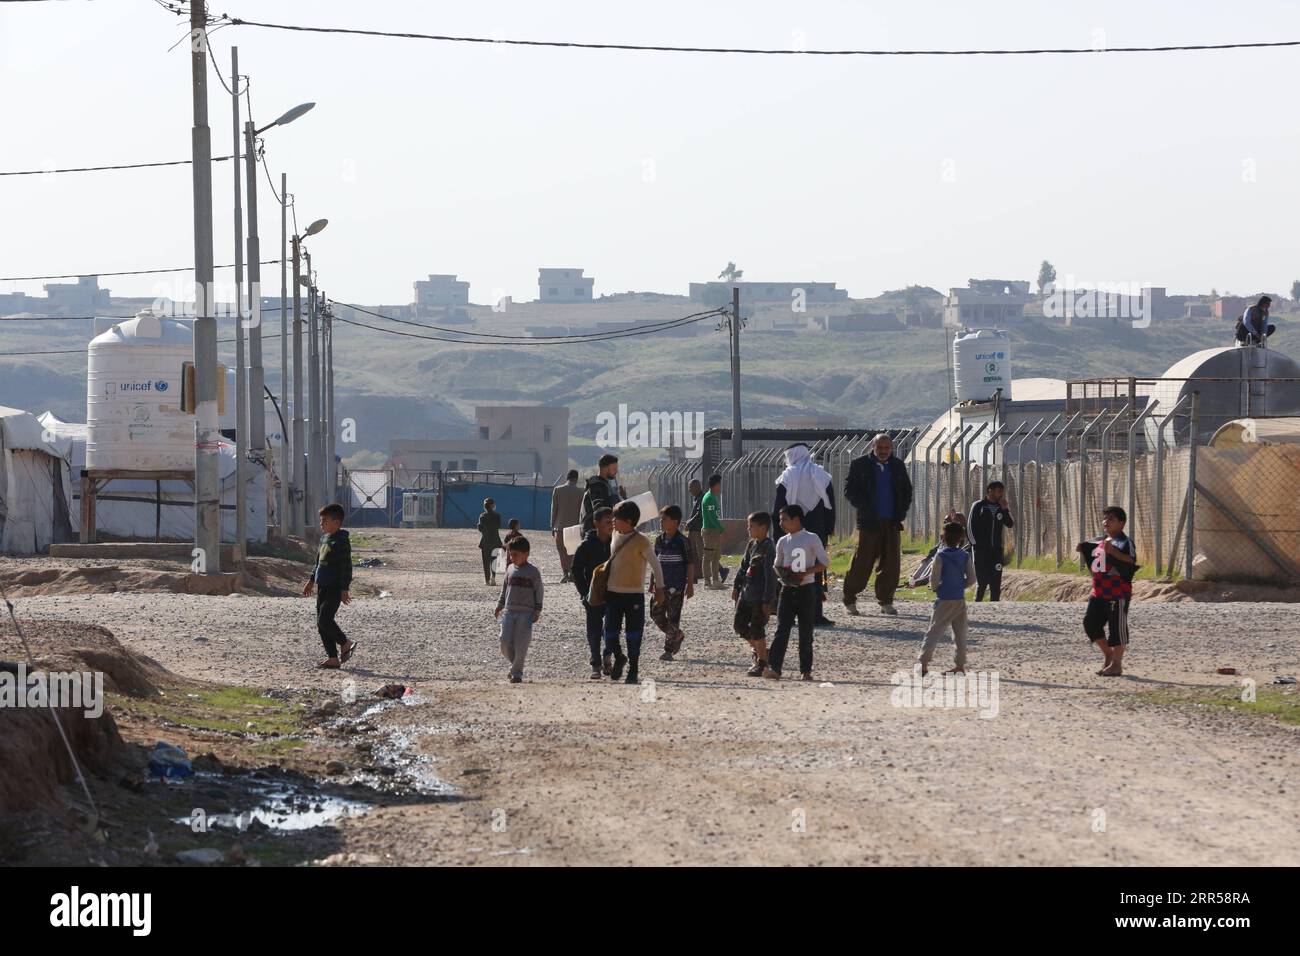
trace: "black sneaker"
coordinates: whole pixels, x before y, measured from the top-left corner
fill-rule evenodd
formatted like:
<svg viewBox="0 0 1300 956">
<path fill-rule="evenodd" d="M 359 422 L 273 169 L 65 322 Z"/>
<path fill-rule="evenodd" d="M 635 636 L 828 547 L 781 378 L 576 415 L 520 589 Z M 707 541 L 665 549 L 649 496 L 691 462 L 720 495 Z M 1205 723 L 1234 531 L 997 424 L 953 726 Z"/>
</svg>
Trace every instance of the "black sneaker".
<svg viewBox="0 0 1300 956">
<path fill-rule="evenodd" d="M 767 661 L 757 661 L 747 672 L 747 676 L 754 677 L 762 677 L 767 667 Z"/>
<path fill-rule="evenodd" d="M 629 670 L 625 682 L 627 684 L 639 684 L 638 675 L 636 669 Z"/>
<path fill-rule="evenodd" d="M 598 667 L 593 667 L 589 679 L 594 681 L 602 679 L 602 670 Z"/>
<path fill-rule="evenodd" d="M 613 681 L 618 681 L 623 675 L 624 668 L 628 661 L 627 656 L 621 653 L 615 653 L 613 664 L 610 676 Z"/>
<path fill-rule="evenodd" d="M 811 672 L 802 672 L 800 680 L 806 682 L 813 682 L 813 677 Z"/>
<path fill-rule="evenodd" d="M 721 582 L 725 583 L 730 569 L 725 566 L 719 566 L 719 577 Z"/>
<path fill-rule="evenodd" d="M 673 652 L 665 651 L 660 655 L 659 660 L 664 661 L 670 662 L 674 660 Z"/>
<path fill-rule="evenodd" d="M 522 683 L 522 677 L 517 675 L 512 674 L 509 678 L 509 682 L 513 684 Z"/>
<path fill-rule="evenodd" d="M 833 628 L 836 626 L 834 621 L 823 614 L 818 616 L 814 622 L 814 626 L 820 628 Z"/>
</svg>

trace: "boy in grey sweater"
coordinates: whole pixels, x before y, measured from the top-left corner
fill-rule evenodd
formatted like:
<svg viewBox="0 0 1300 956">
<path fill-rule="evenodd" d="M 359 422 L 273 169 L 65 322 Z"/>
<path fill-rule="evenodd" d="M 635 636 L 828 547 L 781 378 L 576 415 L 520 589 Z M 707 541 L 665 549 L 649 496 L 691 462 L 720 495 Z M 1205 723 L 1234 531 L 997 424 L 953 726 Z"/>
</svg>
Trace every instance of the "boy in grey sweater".
<svg viewBox="0 0 1300 956">
<path fill-rule="evenodd" d="M 521 535 L 513 539 L 507 546 L 508 567 L 494 616 L 501 621 L 500 643 L 502 656 L 510 662 L 509 683 L 521 683 L 524 664 L 531 638 L 532 625 L 539 619 L 543 600 L 543 580 L 539 570 L 528 562 L 530 547 L 528 540 Z"/>
</svg>

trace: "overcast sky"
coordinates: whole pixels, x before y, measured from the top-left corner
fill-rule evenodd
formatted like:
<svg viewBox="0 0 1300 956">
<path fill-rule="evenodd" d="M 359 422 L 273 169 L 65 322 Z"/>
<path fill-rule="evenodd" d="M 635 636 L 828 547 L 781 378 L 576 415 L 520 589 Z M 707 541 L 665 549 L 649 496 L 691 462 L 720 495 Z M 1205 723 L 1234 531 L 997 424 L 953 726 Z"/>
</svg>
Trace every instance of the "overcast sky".
<svg viewBox="0 0 1300 956">
<path fill-rule="evenodd" d="M 230 26 L 212 35 L 213 57 L 226 75 L 235 43 L 259 124 L 306 99 L 318 103 L 312 114 L 265 135 L 270 169 L 288 172 L 300 223 L 327 216 L 330 227 L 312 243 L 324 290 L 336 299 L 373 303 L 410 302 L 412 281 L 429 273 L 457 273 L 471 282 L 471 300 L 486 303 L 497 289 L 520 300 L 535 299 L 538 266 L 576 266 L 596 277 L 596 294 L 640 290 L 681 293 L 734 259 L 752 280 L 834 281 L 860 297 L 918 282 L 946 289 L 973 276 L 1033 279 L 1043 257 L 1083 283 L 1146 281 L 1178 292 L 1283 290 L 1300 274 L 1295 215 L 1300 208 L 1300 127 L 1293 108 L 1300 49 L 1050 57 L 816 58 L 536 49 L 298 33 Z M 221 0 L 215 11 L 266 21 L 500 37 L 665 44 L 827 48 L 1082 47 L 1300 39 L 1300 7 L 1294 2 L 830 2 L 488 2 Z M 190 155 L 190 72 L 185 22 L 148 0 L 0 3 L 0 170 L 184 159 Z M 0 276 L 177 266 L 192 262 L 191 173 L 185 167 L 0 179 Z M 230 164 L 214 166 L 217 262 L 233 262 Z M 213 81 L 209 93 L 214 154 L 231 152 L 230 97 Z M 279 250 L 278 208 L 263 189 L 261 224 L 266 259 Z M 157 294 L 154 276 L 104 280 L 117 295 Z M 0 291 L 42 291 L 33 283 L 0 283 Z"/>
</svg>

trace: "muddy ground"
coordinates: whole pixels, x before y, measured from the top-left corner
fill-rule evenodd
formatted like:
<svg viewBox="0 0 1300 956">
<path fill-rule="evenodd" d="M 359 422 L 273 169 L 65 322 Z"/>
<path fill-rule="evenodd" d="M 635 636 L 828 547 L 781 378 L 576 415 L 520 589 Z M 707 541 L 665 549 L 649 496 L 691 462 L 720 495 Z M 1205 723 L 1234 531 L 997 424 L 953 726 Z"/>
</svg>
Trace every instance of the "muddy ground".
<svg viewBox="0 0 1300 956">
<path fill-rule="evenodd" d="M 1274 712 L 1295 711 L 1295 687 L 1270 681 L 1300 672 L 1300 627 L 1288 603 L 1135 603 L 1126 676 L 1098 678 L 1099 655 L 1082 639 L 1082 603 L 1018 602 L 972 606 L 972 669 L 998 676 L 996 715 L 967 707 L 900 707 L 893 678 L 909 668 L 928 618 L 925 604 L 901 602 L 898 618 L 829 611 L 841 626 L 817 632 L 814 684 L 747 678 L 748 651 L 731 632 L 728 594 L 704 591 L 686 605 L 686 643 L 676 662 L 662 663 L 649 629 L 639 686 L 589 681 L 577 593 L 559 582 L 558 562 L 548 538 L 535 542 L 535 560 L 547 579 L 546 611 L 536 629 L 524 684 L 508 685 L 491 612 L 498 591 L 483 585 L 473 531 L 366 531 L 384 567 L 357 570 L 358 583 L 392 596 L 358 598 L 339 618 L 361 649 L 343 672 L 321 672 L 310 602 L 286 598 L 130 592 L 20 596 L 14 601 L 21 620 L 95 623 L 181 680 L 269 690 L 307 714 L 272 745 L 252 727 L 252 738 L 175 727 L 189 748 L 227 749 L 221 764 L 276 763 L 342 788 L 406 782 L 363 812 L 336 820 L 289 855 L 265 855 L 265 862 L 445 864 L 837 863 L 930 864 L 1300 864 L 1300 727 L 1252 706 L 1232 706 L 1247 678 Z M 126 738 L 144 741 L 161 727 L 139 705 L 123 702 L 115 707 Z M 163 808 L 133 807 L 118 860 L 134 860 L 140 813 L 175 837 Z M 389 681 L 414 686 L 415 697 L 374 707 L 370 692 Z M 947 666 L 951 645 L 941 645 L 937 662 Z"/>
</svg>

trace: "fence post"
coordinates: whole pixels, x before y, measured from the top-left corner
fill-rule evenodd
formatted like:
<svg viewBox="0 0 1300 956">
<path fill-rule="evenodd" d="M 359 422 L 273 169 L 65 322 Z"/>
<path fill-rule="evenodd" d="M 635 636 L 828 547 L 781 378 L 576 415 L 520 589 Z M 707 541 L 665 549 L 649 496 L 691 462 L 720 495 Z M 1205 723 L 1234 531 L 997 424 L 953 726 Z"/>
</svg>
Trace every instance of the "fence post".
<svg viewBox="0 0 1300 956">
<path fill-rule="evenodd" d="M 924 503 L 925 511 L 923 529 L 923 534 L 927 542 L 931 539 L 931 512 L 932 500 L 937 498 L 938 491 L 935 476 L 937 469 L 933 469 L 930 460 L 930 455 L 937 442 L 941 446 L 949 431 L 948 427 L 944 426 L 937 437 L 928 444 L 925 449 L 925 456 L 926 466 L 924 478 L 927 492 Z"/>
<path fill-rule="evenodd" d="M 1087 480 L 1087 469 L 1086 456 L 1088 435 L 1106 414 L 1103 410 L 1081 432 L 1079 453 L 1079 468 L 1080 472 L 1079 485 L 1079 500 L 1080 536 L 1087 525 L 1087 502 L 1086 498 Z"/>
<path fill-rule="evenodd" d="M 1030 510 L 1023 507 L 1023 503 L 1027 499 L 1024 487 L 1025 466 L 1023 453 L 1024 443 L 1043 422 L 1045 418 L 1041 417 L 1038 421 L 1027 429 L 1017 445 L 1017 477 L 1016 486 L 1019 499 L 1016 503 L 1017 508 L 1021 513 L 1015 527 L 1014 538 L 1016 549 L 1016 567 L 1021 566 L 1022 549 L 1025 541 L 1025 525 L 1029 518 Z M 1037 498 L 1036 489 L 1033 501 Z"/>
<path fill-rule="evenodd" d="M 966 439 L 966 447 L 962 451 L 962 510 L 964 511 L 971 506 L 971 446 L 988 425 L 987 421 L 983 421 L 971 437 Z"/>
<path fill-rule="evenodd" d="M 1068 443 L 1069 431 L 1074 422 L 1084 413 L 1080 411 L 1068 420 L 1056 437 L 1053 444 L 1055 483 L 1055 513 L 1054 517 L 1055 521 L 1054 531 L 1056 562 L 1058 569 L 1063 560 L 1062 509 L 1063 490 L 1062 459 L 1060 443 L 1063 436 L 1066 440 L 1066 454 L 1068 454 Z"/>
<path fill-rule="evenodd" d="M 1157 399 L 1151 398 L 1141 413 L 1134 418 L 1129 427 L 1127 435 L 1128 449 L 1128 525 L 1130 537 L 1134 534 L 1136 523 L 1137 502 L 1136 495 L 1136 449 L 1134 438 L 1136 427 L 1155 411 L 1159 404 Z"/>
<path fill-rule="evenodd" d="M 1036 436 L 1034 446 L 1035 480 L 1034 530 L 1035 544 L 1034 553 L 1036 557 L 1041 557 L 1042 549 L 1041 522 L 1042 518 L 1041 495 L 1042 491 L 1041 472 L 1042 459 L 1041 454 L 1041 444 L 1043 437 L 1062 419 L 1063 413 L 1059 413 Z"/>
<path fill-rule="evenodd" d="M 1110 432 L 1123 416 L 1127 414 L 1129 406 L 1126 404 L 1102 430 L 1100 439 L 1101 445 L 1101 464 L 1100 493 L 1102 507 L 1108 506 L 1109 490 Z"/>
<path fill-rule="evenodd" d="M 1165 428 L 1190 396 L 1183 396 L 1164 417 L 1157 422 L 1155 456 L 1156 472 L 1154 497 L 1155 501 L 1155 548 L 1156 576 L 1160 577 L 1163 570 L 1163 490 L 1163 453 Z"/>
<path fill-rule="evenodd" d="M 1193 391 L 1191 398 L 1190 415 L 1188 481 L 1186 493 L 1186 517 L 1185 560 L 1184 564 L 1185 576 L 1190 581 L 1193 577 L 1194 537 L 1196 506 L 1196 475 L 1199 416 L 1199 391 Z"/>
</svg>

